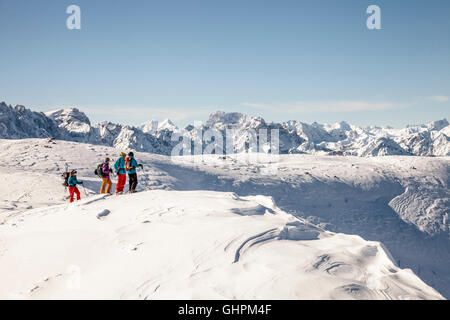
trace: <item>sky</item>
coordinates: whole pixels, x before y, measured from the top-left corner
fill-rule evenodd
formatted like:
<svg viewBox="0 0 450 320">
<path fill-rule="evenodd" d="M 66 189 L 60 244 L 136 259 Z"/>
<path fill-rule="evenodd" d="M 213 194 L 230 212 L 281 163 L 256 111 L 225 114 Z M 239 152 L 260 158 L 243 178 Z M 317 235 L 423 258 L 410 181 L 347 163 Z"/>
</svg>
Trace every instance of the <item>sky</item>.
<svg viewBox="0 0 450 320">
<path fill-rule="evenodd" d="M 426 122 L 450 117 L 450 1 L 446 0 L 318 0 L 314 1 L 288 0 L 165 0 L 156 1 L 48 0 L 44 1 L 18 0 L 0 0 L 0 100 L 12 105 L 21 104 L 38 112 L 76 106 L 88 115 L 92 122 L 107 120 L 124 124 L 138 125 L 150 119 L 162 120 L 169 117 L 178 125 L 207 120 L 209 113 L 219 110 L 241 112 L 271 121 L 299 120 L 305 122 L 331 123 L 344 120 L 357 125 L 390 125 L 395 127 Z M 378 5 L 381 11 L 381 30 L 369 30 L 366 25 L 368 5 Z M 67 6 L 79 5 L 81 12 L 81 30 L 67 29 Z"/>
</svg>

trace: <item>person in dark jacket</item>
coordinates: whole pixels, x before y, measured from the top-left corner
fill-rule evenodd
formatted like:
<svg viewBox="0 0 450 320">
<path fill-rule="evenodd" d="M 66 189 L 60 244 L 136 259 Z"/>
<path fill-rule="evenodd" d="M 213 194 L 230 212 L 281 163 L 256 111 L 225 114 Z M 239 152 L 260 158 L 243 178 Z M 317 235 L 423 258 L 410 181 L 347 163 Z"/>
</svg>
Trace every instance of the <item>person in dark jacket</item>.
<svg viewBox="0 0 450 320">
<path fill-rule="evenodd" d="M 136 168 L 139 166 L 139 167 L 143 168 L 143 164 L 138 164 L 136 160 L 134 158 L 134 154 L 133 152 L 129 152 L 128 156 L 126 159 L 126 169 L 128 173 L 129 181 L 129 192 L 132 193 L 136 192 L 136 187 L 138 183 Z"/>
<path fill-rule="evenodd" d="M 119 194 L 123 193 L 123 191 L 126 181 L 125 157 L 127 155 L 123 152 L 122 151 L 119 158 L 114 165 L 114 169 L 116 170 L 118 181 L 116 185 L 116 195 Z"/>
<path fill-rule="evenodd" d="M 72 170 L 68 179 L 68 186 L 70 197 L 70 202 L 71 204 L 74 200 L 74 195 L 75 193 L 77 197 L 77 201 L 82 199 L 81 198 L 80 193 L 77 187 L 75 186 L 78 184 L 83 184 L 83 182 L 82 181 L 78 181 L 76 176 L 77 172 L 76 170 Z"/>
<path fill-rule="evenodd" d="M 106 157 L 102 165 L 102 182 L 101 189 L 100 193 L 102 194 L 107 193 L 105 194 L 110 194 L 111 189 L 112 185 L 112 180 L 111 182 L 110 176 L 112 172 L 112 170 L 110 167 L 110 158 Z"/>
</svg>

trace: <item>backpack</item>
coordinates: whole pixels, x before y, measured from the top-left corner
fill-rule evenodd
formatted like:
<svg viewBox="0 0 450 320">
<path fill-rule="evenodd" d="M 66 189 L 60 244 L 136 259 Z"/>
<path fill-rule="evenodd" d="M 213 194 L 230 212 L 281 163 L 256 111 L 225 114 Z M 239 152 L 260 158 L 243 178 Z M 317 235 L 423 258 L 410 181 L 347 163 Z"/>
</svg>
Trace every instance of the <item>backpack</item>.
<svg viewBox="0 0 450 320">
<path fill-rule="evenodd" d="M 99 164 L 95 170 L 94 173 L 101 178 L 103 177 L 103 173 L 102 169 L 103 167 L 103 163 L 101 164 Z"/>
<path fill-rule="evenodd" d="M 128 156 L 125 160 L 125 167 L 126 171 L 129 171 L 130 170 L 130 166 L 129 168 L 131 161 L 131 160 Z"/>
<path fill-rule="evenodd" d="M 62 174 L 63 180 L 64 178 L 63 186 L 68 187 L 68 181 L 70 174 L 69 172 L 65 172 Z"/>
</svg>

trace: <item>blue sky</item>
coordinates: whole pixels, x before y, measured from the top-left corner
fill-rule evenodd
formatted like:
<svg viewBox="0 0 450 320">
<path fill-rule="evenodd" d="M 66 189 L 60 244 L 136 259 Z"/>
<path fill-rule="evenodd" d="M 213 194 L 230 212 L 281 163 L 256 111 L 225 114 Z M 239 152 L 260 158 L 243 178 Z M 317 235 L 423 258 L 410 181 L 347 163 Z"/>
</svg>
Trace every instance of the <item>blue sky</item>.
<svg viewBox="0 0 450 320">
<path fill-rule="evenodd" d="M 244 0 L 114 1 L 54 0 L 46 1 L 0 0 L 0 34 L 2 47 L 0 52 L 0 99 L 12 105 L 22 104 L 34 110 L 44 110 L 73 106 L 80 107 L 94 122 L 105 120 L 137 125 L 148 119 L 161 120 L 168 117 L 181 126 L 196 120 L 206 120 L 208 114 L 216 110 L 235 111 L 262 116 L 268 121 L 298 120 L 308 122 L 334 122 L 343 120 L 360 125 L 392 125 L 396 127 L 450 117 L 450 0 L 395 0 L 271 1 Z M 382 30 L 368 30 L 366 26 L 366 7 L 376 3 L 381 9 Z M 67 30 L 66 25 L 66 9 L 71 3 L 81 7 L 81 30 Z"/>
</svg>

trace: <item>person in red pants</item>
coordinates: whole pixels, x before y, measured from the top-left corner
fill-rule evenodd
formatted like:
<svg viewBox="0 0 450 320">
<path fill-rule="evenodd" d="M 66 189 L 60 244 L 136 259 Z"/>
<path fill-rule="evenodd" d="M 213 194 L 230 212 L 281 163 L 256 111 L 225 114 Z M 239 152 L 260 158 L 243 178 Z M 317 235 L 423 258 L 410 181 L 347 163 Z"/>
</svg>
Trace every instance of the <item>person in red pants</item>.
<svg viewBox="0 0 450 320">
<path fill-rule="evenodd" d="M 78 181 L 76 176 L 77 172 L 76 170 L 72 170 L 70 174 L 70 176 L 68 180 L 68 186 L 70 197 L 70 202 L 71 204 L 74 200 L 74 195 L 75 193 L 77 197 L 77 201 L 81 199 L 80 193 L 77 187 L 75 186 L 78 184 L 83 184 L 83 182 L 82 181 Z"/>
<path fill-rule="evenodd" d="M 118 181 L 116 185 L 116 195 L 123 193 L 124 187 L 126 183 L 126 175 L 125 162 L 125 158 L 126 154 L 122 151 L 119 158 L 116 162 L 115 161 L 114 168 L 116 171 L 118 177 Z"/>
</svg>

